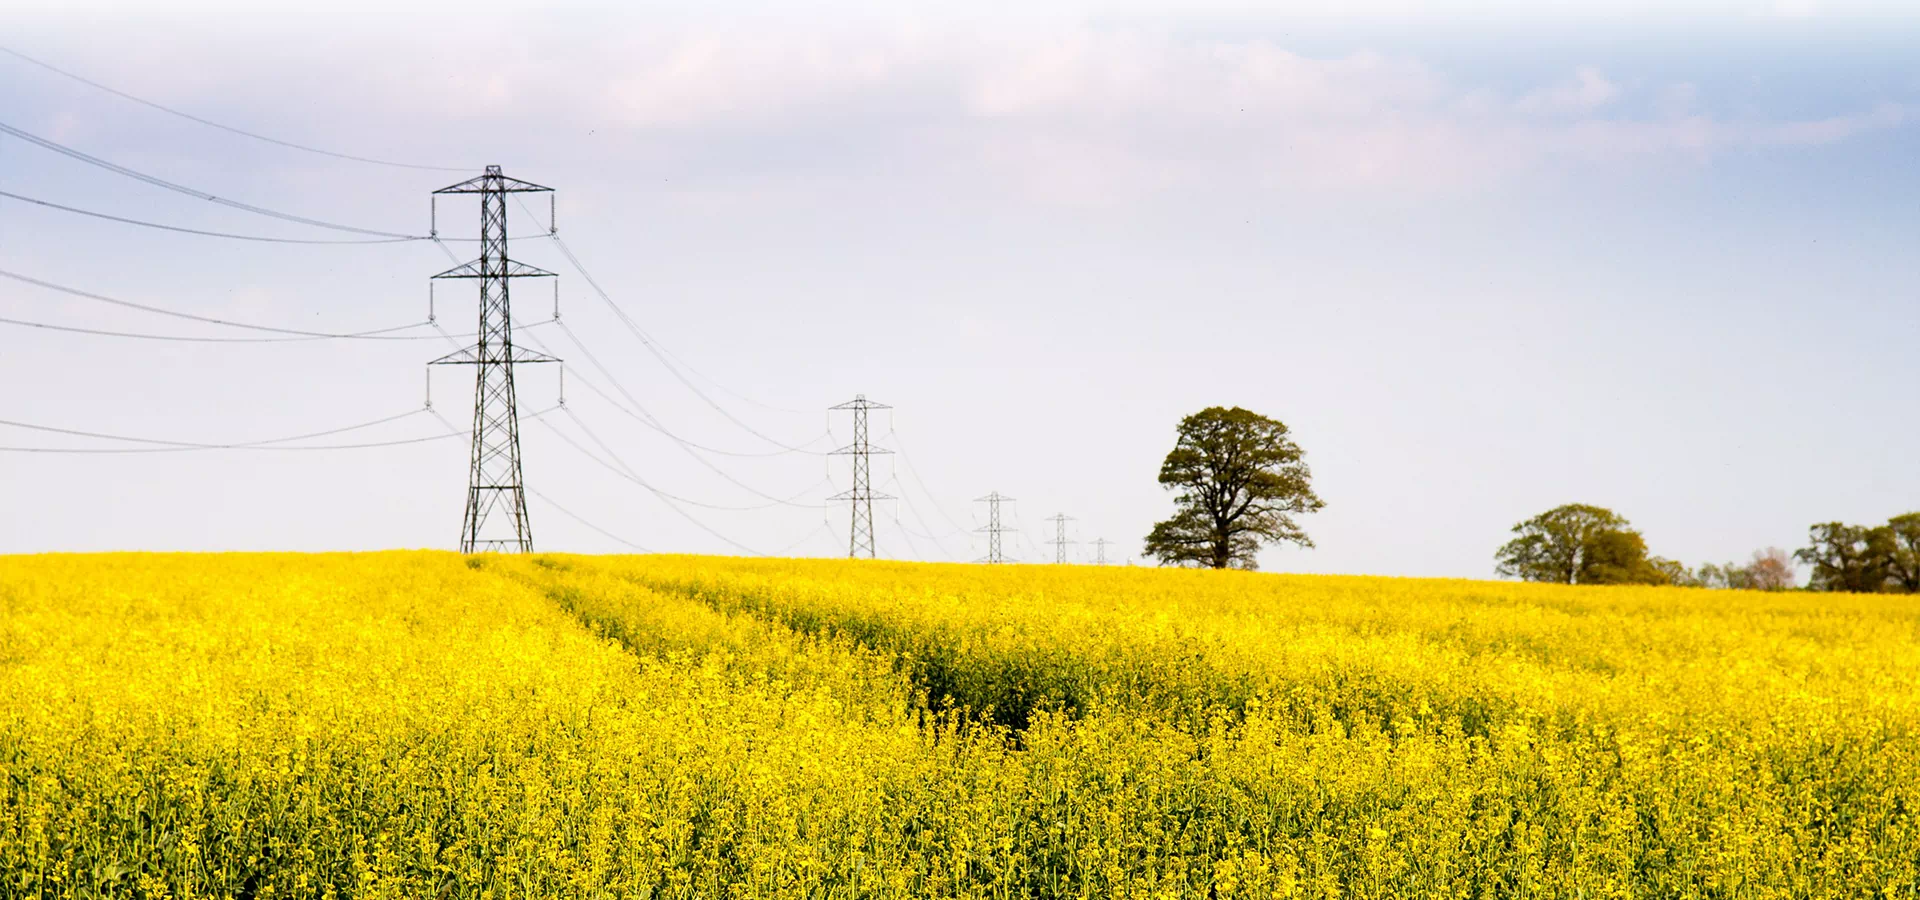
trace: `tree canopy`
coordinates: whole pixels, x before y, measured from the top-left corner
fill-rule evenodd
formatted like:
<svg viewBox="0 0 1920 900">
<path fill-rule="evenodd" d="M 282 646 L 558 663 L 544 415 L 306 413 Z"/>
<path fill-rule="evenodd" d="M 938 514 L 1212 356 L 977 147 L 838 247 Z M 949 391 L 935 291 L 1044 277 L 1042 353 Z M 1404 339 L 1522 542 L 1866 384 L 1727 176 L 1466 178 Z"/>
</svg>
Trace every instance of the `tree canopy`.
<svg viewBox="0 0 1920 900">
<path fill-rule="evenodd" d="M 1515 537 L 1496 552 L 1496 572 L 1502 576 L 1534 581 L 1580 584 L 1669 583 L 1676 564 L 1648 556 L 1645 540 L 1625 518 L 1608 509 L 1584 504 L 1564 504 L 1513 526 Z"/>
<path fill-rule="evenodd" d="M 1174 516 L 1155 525 L 1146 540 L 1144 554 L 1164 564 L 1247 569 L 1257 568 L 1256 554 L 1263 543 L 1289 542 L 1308 548 L 1314 544 L 1293 517 L 1325 507 L 1311 489 L 1311 472 L 1303 460 L 1304 452 L 1290 437 L 1286 424 L 1241 408 L 1210 407 L 1180 421 L 1176 446 L 1164 460 L 1157 480 L 1166 489 L 1176 491 Z"/>
<path fill-rule="evenodd" d="M 1889 574 L 1900 589 L 1908 593 L 1920 593 L 1920 511 L 1894 517 L 1887 523 L 1892 537 L 1893 551 L 1889 561 Z"/>
<path fill-rule="evenodd" d="M 1893 526 L 1860 526 L 1837 522 L 1811 525 L 1808 547 L 1795 551 L 1795 557 L 1813 568 L 1808 585 L 1815 590 L 1857 592 L 1878 592 L 1884 590 L 1897 562 L 1898 544 Z"/>
</svg>

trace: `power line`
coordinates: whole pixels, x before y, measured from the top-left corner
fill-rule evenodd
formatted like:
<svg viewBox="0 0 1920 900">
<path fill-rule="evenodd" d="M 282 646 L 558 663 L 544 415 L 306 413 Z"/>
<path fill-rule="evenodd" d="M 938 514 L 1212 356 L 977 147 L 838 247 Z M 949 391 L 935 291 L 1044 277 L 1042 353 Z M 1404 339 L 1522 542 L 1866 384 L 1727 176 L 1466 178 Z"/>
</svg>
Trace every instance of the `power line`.
<svg viewBox="0 0 1920 900">
<path fill-rule="evenodd" d="M 433 336 L 403 336 L 390 333 L 427 326 L 431 323 L 422 322 L 352 333 L 330 333 L 252 324 L 182 312 L 114 298 L 57 284 L 6 270 L 0 270 L 0 276 L 73 296 L 159 315 L 234 328 L 315 339 L 408 340 L 432 340 Z"/>
<path fill-rule="evenodd" d="M 653 420 L 650 426 L 672 439 L 685 452 L 698 463 L 732 484 L 754 495 L 780 504 L 795 505 L 786 500 L 755 488 L 739 480 L 695 451 L 696 445 L 677 437 Z M 625 389 L 606 366 L 591 352 L 571 329 L 561 322 L 561 328 L 594 366 L 601 371 L 624 397 L 644 414 L 644 408 L 631 393 Z M 646 419 L 654 419 L 649 414 Z"/>
<path fill-rule="evenodd" d="M 361 245 L 407 243 L 435 239 L 430 236 L 417 236 L 382 238 L 344 239 L 301 239 L 211 231 L 129 218 L 65 205 L 6 191 L 0 191 L 0 196 L 70 213 L 137 226 L 195 235 L 256 242 L 311 245 Z M 515 238 L 521 240 L 548 238 L 548 233 Z M 468 242 L 479 240 L 475 238 L 443 238 L 438 240 Z"/>
<path fill-rule="evenodd" d="M 752 555 L 761 556 L 766 555 L 719 532 L 679 506 L 679 502 L 686 502 L 693 506 L 695 501 L 686 501 L 662 491 L 635 475 L 622 471 L 621 466 L 610 463 L 587 451 L 569 438 L 550 423 L 542 422 L 575 449 L 621 477 L 633 482 L 653 495 L 677 514 L 710 535 L 734 547 Z M 577 417 L 574 421 L 579 424 Z"/>
<path fill-rule="evenodd" d="M 47 70 L 97 89 L 163 112 L 207 126 L 276 145 L 336 158 L 371 164 L 400 168 L 448 171 L 470 171 L 472 167 L 445 167 L 402 163 L 346 154 L 295 143 L 247 131 L 193 115 L 116 89 L 57 67 L 12 49 L 0 45 L 0 51 Z"/>
<path fill-rule="evenodd" d="M 334 230 L 389 238 L 412 239 L 427 237 L 340 224 L 278 211 L 229 199 L 130 169 L 30 133 L 5 123 L 0 123 L 0 131 L 77 160 L 162 188 L 221 205 L 273 218 Z"/>
<path fill-rule="evenodd" d="M 195 343 L 246 344 L 309 342 L 330 339 L 326 337 L 223 337 L 180 335 L 171 335 L 86 328 L 0 317 L 0 324 L 44 330 L 100 336 L 142 340 Z M 409 336 L 389 338 L 396 340 L 430 340 L 434 336 Z M 472 337 L 471 333 L 457 337 Z"/>
<path fill-rule="evenodd" d="M 829 482 L 825 478 L 792 497 L 768 503 L 746 506 L 731 506 L 708 503 L 661 490 L 645 480 L 604 441 L 591 431 L 570 407 L 565 407 L 566 415 L 605 455 L 604 459 L 581 446 L 550 422 L 543 423 L 560 438 L 582 454 L 617 475 L 667 500 L 717 511 L 759 511 L 782 505 L 810 509 L 826 508 L 821 504 L 798 504 L 792 502 Z"/>
<path fill-rule="evenodd" d="M 424 236 L 347 239 L 303 239 L 250 235 L 202 230 L 134 219 L 72 207 L 6 191 L 0 191 L 0 196 L 70 213 L 139 226 L 189 234 L 258 242 L 298 244 L 347 245 L 400 243 L 429 239 Z"/>
<path fill-rule="evenodd" d="M 944 543 L 944 538 L 963 533 L 965 529 L 957 528 L 942 535 L 935 535 L 924 517 L 911 499 L 911 495 L 895 473 L 889 483 L 899 486 L 901 490 L 900 499 L 905 502 L 909 511 L 924 530 L 923 532 L 914 532 L 905 526 L 895 512 L 892 516 L 894 522 L 903 532 L 933 541 L 943 556 L 951 560 L 956 558 Z"/>
<path fill-rule="evenodd" d="M 646 547 L 615 534 L 595 524 L 572 512 L 535 488 L 527 488 L 530 493 L 573 521 L 623 545 L 643 553 L 655 552 Z"/>
<path fill-rule="evenodd" d="M 89 431 L 0 419 L 0 425 L 41 432 L 149 445 L 135 448 L 60 448 L 0 447 L 7 452 L 95 454 L 155 453 L 212 450 L 245 450 L 290 451 L 356 449 L 397 446 L 444 439 L 448 435 L 437 435 L 388 441 L 345 444 L 302 446 L 279 446 L 297 441 L 330 436 L 373 427 L 407 418 L 426 410 L 417 410 L 327 430 L 255 441 L 220 443 L 191 442 Z"/>
<path fill-rule="evenodd" d="M 773 411 L 806 416 L 814 411 L 801 410 L 764 403 L 730 388 L 702 372 L 681 357 L 649 335 L 621 310 L 613 304 L 610 298 L 573 255 L 569 249 L 562 246 L 563 251 L 577 270 L 614 310 L 616 314 L 645 346 L 658 357 L 663 354 L 715 388 L 748 404 Z M 558 238 L 557 231 L 550 220 L 549 229 L 557 244 L 561 243 Z M 672 372 L 674 367 L 663 357 L 661 363 Z M 521 206 L 529 215 L 533 215 L 532 210 L 522 202 Z M 712 405 L 713 401 L 702 394 L 702 399 Z M 745 428 L 744 424 L 735 419 L 735 424 Z M 689 384 L 689 388 L 699 393 L 698 389 Z M 814 442 L 809 440 L 803 446 Z M 679 372 L 674 372 L 677 378 Z"/>
<path fill-rule="evenodd" d="M 746 452 L 726 450 L 709 446 L 687 439 L 668 429 L 655 417 L 642 406 L 637 412 L 623 404 L 592 382 L 576 375 L 576 380 L 598 395 L 611 406 L 648 428 L 686 447 L 717 455 L 744 458 L 765 458 L 788 455 L 795 451 L 779 450 L 763 452 Z M 634 398 L 613 377 L 610 371 L 602 365 L 568 328 L 563 322 L 561 328 L 582 352 L 631 402 Z M 808 442 L 813 443 L 828 435 L 824 433 Z"/>
<path fill-rule="evenodd" d="M 915 539 L 917 537 L 931 541 L 942 558 L 952 561 L 954 557 L 939 538 L 929 533 L 916 531 L 907 525 L 898 515 L 897 508 L 888 511 L 887 517 L 901 532 L 915 558 L 923 558 Z M 904 499 L 904 485 L 900 481 L 896 473 L 890 475 L 888 481 L 882 485 L 883 489 L 890 486 L 900 487 L 903 492 L 900 499 Z M 924 528 L 924 518 L 920 521 Z M 919 517 L 916 511 L 914 516 Z"/>
<path fill-rule="evenodd" d="M 690 380 L 673 364 L 650 336 L 617 304 L 584 267 L 563 240 L 556 234 L 553 240 L 556 246 L 615 315 L 655 358 L 678 380 L 704 402 L 741 429 L 769 443 L 793 452 L 824 455 L 807 449 L 780 441 L 761 432 L 738 418 L 709 396 Z"/>
<path fill-rule="evenodd" d="M 899 447 L 896 458 L 905 464 L 908 472 L 940 516 L 957 532 L 968 531 L 967 527 L 961 525 L 950 515 L 934 493 L 926 486 L 896 430 L 890 426 L 887 436 Z"/>
</svg>

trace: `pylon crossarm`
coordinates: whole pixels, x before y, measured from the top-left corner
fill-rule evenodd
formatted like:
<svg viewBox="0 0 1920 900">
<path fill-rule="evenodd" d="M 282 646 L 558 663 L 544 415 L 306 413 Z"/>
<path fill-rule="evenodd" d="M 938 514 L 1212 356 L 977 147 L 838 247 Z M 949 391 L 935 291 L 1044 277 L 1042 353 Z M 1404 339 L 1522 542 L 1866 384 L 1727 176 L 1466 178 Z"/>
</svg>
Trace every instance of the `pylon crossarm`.
<svg viewBox="0 0 1920 900">
<path fill-rule="evenodd" d="M 865 447 L 858 445 L 851 445 L 828 452 L 828 455 L 856 455 L 879 454 L 891 454 L 895 451 L 886 448 L 876 447 Z"/>
<path fill-rule="evenodd" d="M 866 492 L 844 491 L 824 499 L 831 500 L 886 500 L 897 499 L 896 497 L 882 493 L 866 491 Z"/>
<path fill-rule="evenodd" d="M 512 278 L 523 277 L 558 277 L 556 273 L 512 260 L 505 261 L 505 272 L 487 272 L 483 270 L 482 260 L 475 260 L 461 264 L 431 277 L 435 279 L 483 278 L 502 277 Z"/>
<path fill-rule="evenodd" d="M 468 347 L 429 362 L 428 365 L 472 365 L 484 363 L 495 364 L 509 361 L 506 357 L 496 354 L 491 358 L 481 359 L 477 347 Z M 552 363 L 563 362 L 558 358 L 515 346 L 511 359 L 514 364 Z"/>
<path fill-rule="evenodd" d="M 489 173 L 431 192 L 435 194 L 452 194 L 497 192 L 508 193 L 531 192 L 551 192 L 552 188 L 531 183 L 499 174 L 498 167 L 489 167 Z"/>
</svg>

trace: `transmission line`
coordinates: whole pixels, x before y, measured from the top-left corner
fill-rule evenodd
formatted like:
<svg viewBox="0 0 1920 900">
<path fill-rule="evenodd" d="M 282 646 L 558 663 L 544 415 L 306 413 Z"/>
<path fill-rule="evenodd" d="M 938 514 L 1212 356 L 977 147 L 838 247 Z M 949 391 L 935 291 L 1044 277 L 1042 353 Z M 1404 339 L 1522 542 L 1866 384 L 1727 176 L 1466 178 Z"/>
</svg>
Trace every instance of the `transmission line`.
<svg viewBox="0 0 1920 900">
<path fill-rule="evenodd" d="M 426 410 L 421 409 L 351 425 L 309 433 L 248 442 L 212 443 L 179 441 L 81 430 L 1 419 L 0 425 L 34 431 L 149 445 L 135 448 L 62 448 L 0 447 L 9 452 L 93 454 L 156 453 L 213 450 L 244 450 L 289 451 L 356 449 L 397 446 L 445 439 L 449 435 L 437 435 L 388 441 L 308 446 L 279 446 L 291 442 L 335 435 L 368 428 L 407 418 Z"/>
<path fill-rule="evenodd" d="M 644 345 L 657 356 L 663 354 L 715 388 L 748 404 L 773 411 L 799 415 L 812 415 L 815 410 L 801 410 L 764 403 L 730 388 L 702 372 L 646 333 L 620 309 L 615 305 L 614 310 L 627 326 Z M 601 294 L 602 298 L 612 306 L 611 299 L 571 253 L 569 249 L 562 247 L 563 251 L 583 277 Z M 550 219 L 549 226 L 550 233 L 559 244 L 557 232 Z M 533 215 L 532 210 L 522 201 L 521 206 L 529 215 Z M 665 359 L 661 359 L 662 364 L 672 371 L 674 367 Z M 713 401 L 703 395 L 702 399 L 712 405 Z M 735 424 L 745 428 L 744 424 L 735 419 Z M 688 387 L 698 393 L 698 389 L 689 384 Z"/>
<path fill-rule="evenodd" d="M 674 440 L 679 447 L 698 463 L 732 484 L 752 494 L 779 504 L 799 506 L 781 498 L 755 488 L 739 480 L 694 450 L 695 445 L 678 437 L 659 425 L 656 418 L 651 426 Z M 563 322 L 561 328 L 581 351 L 588 361 L 606 376 L 616 389 L 634 405 L 644 411 L 644 407 L 619 382 L 612 373 Z"/>
<path fill-rule="evenodd" d="M 888 510 L 887 517 L 902 533 L 916 558 L 921 557 L 915 537 L 930 540 L 941 556 L 950 561 L 956 559 L 939 537 L 926 532 L 919 532 L 906 525 L 898 515 L 896 510 Z M 904 484 L 900 482 L 896 474 L 892 474 L 882 488 L 891 486 L 900 488 L 902 492 L 900 499 L 904 499 Z M 923 518 L 920 523 L 925 526 Z"/>
<path fill-rule="evenodd" d="M 598 458 L 559 432 L 543 420 L 542 424 L 546 424 L 576 449 L 617 474 L 629 479 L 647 490 L 671 509 L 697 527 L 718 539 L 736 548 L 753 555 L 760 556 L 765 555 L 718 532 L 680 507 L 671 496 L 636 477 L 620 472 L 618 467 Z M 451 430 L 455 427 L 435 410 L 434 414 Z"/>
<path fill-rule="evenodd" d="M 746 452 L 725 450 L 708 446 L 682 437 L 667 428 L 655 417 L 643 407 L 637 412 L 624 405 L 593 383 L 576 375 L 576 379 L 616 409 L 648 428 L 687 447 L 722 456 L 745 458 L 765 458 L 788 455 L 795 451 L 779 450 L 763 452 Z M 612 375 L 562 322 L 561 328 L 589 360 L 620 389 L 617 381 L 612 380 Z M 824 433 L 808 443 L 814 443 L 829 435 Z M 632 399 L 629 393 L 622 389 L 622 393 Z"/>
<path fill-rule="evenodd" d="M 932 491 L 928 489 L 913 463 L 896 430 L 890 425 L 887 437 L 898 447 L 897 458 L 904 463 L 909 474 L 935 508 L 937 513 L 958 533 L 968 531 L 967 527 L 961 525 L 948 514 L 944 506 Z"/>
<path fill-rule="evenodd" d="M 826 508 L 825 504 L 801 504 L 793 502 L 827 483 L 826 479 L 809 486 L 800 493 L 785 499 L 777 499 L 773 502 L 748 506 L 731 506 L 707 503 L 660 490 L 647 482 L 608 445 L 586 426 L 573 411 L 571 407 L 566 407 L 566 415 L 607 457 L 602 459 L 578 444 L 550 423 L 546 423 L 550 429 L 576 450 L 616 474 L 669 500 L 716 511 L 757 511 L 783 505 L 797 508 L 816 509 Z"/>
<path fill-rule="evenodd" d="M 429 335 L 412 336 L 394 335 L 393 332 L 429 326 L 430 322 L 419 322 L 359 332 L 343 333 L 322 332 L 258 325 L 181 312 L 106 296 L 57 284 L 6 270 L 0 270 L 0 276 L 55 291 L 87 299 L 164 316 L 241 329 L 278 334 L 299 336 L 308 339 L 415 340 L 430 340 L 435 338 Z"/>
<path fill-rule="evenodd" d="M 595 524 L 572 512 L 535 488 L 527 487 L 528 492 L 552 507 L 557 511 L 581 525 L 590 529 L 616 542 L 643 553 L 651 553 L 655 551 L 613 533 Z"/>
<path fill-rule="evenodd" d="M 351 245 L 398 243 L 418 241 L 428 239 L 424 236 L 414 237 L 402 237 L 327 239 L 304 239 L 251 235 L 203 230 L 128 218 L 100 212 L 82 209 L 1 190 L 0 196 L 70 213 L 127 224 L 182 233 L 247 241 L 292 244 Z"/>
<path fill-rule="evenodd" d="M 435 239 L 430 236 L 417 236 L 384 238 L 306 239 L 253 235 L 197 229 L 124 217 L 65 205 L 11 192 L 0 190 L 0 196 L 70 213 L 121 223 L 168 231 L 195 235 L 255 242 L 310 245 L 360 245 L 406 243 Z M 479 240 L 475 238 L 442 238 L 438 240 L 468 242 Z M 525 240 L 551 237 L 544 233 L 514 239 Z"/>
<path fill-rule="evenodd" d="M 738 418 L 699 388 L 679 370 L 656 343 L 611 297 L 584 267 L 563 240 L 555 233 L 554 243 L 595 292 L 644 347 L 679 381 L 709 406 L 740 428 L 769 443 L 790 451 L 815 455 L 827 455 L 781 441 L 765 434 Z"/>
<path fill-rule="evenodd" d="M 446 171 L 470 171 L 472 167 L 446 167 L 403 163 L 358 156 L 312 147 L 255 133 L 196 116 L 122 91 L 62 69 L 7 47 L 0 46 L 0 51 L 34 65 L 68 78 L 122 98 L 197 123 L 257 140 L 289 148 L 336 158 L 365 163 L 400 168 Z"/>
<path fill-rule="evenodd" d="M 197 343 L 245 344 L 310 342 L 330 339 L 326 336 L 274 337 L 224 337 L 181 335 L 171 335 L 86 328 L 0 317 L 0 324 L 44 330 L 100 336 L 144 340 Z M 432 339 L 432 335 L 385 338 L 395 340 L 419 340 Z M 472 337 L 468 334 L 448 337 Z M 416 328 L 429 323 L 417 323 Z"/>
<path fill-rule="evenodd" d="M 824 524 L 799 540 L 770 555 L 778 557 L 786 557 L 794 550 L 824 533 L 828 533 L 832 530 L 830 524 Z"/>
<path fill-rule="evenodd" d="M 0 133 L 5 133 L 69 157 L 152 185 L 217 204 L 269 217 L 332 230 L 398 239 L 416 239 L 427 237 L 340 224 L 278 211 L 221 197 L 213 194 L 130 169 L 30 133 L 0 121 Z"/>
</svg>

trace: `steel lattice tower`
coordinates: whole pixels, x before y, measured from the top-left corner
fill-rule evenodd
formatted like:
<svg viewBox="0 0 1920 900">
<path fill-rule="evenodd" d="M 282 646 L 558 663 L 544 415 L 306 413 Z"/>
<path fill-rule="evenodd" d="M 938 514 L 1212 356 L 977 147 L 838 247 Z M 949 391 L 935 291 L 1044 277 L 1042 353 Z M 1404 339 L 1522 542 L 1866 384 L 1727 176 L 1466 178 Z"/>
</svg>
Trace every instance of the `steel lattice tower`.
<svg viewBox="0 0 1920 900">
<path fill-rule="evenodd" d="M 853 442 L 845 447 L 832 451 L 832 455 L 847 455 L 853 458 L 853 478 L 851 490 L 827 498 L 831 500 L 844 499 L 850 501 L 850 529 L 849 558 L 875 558 L 876 553 L 872 516 L 872 499 L 892 499 L 889 495 L 875 494 L 870 486 L 870 455 L 875 454 L 890 454 L 891 450 L 872 446 L 869 439 L 868 411 L 874 409 L 890 409 L 888 405 L 869 402 L 861 393 L 854 400 L 828 408 L 833 411 L 850 410 L 853 414 Z"/>
<path fill-rule="evenodd" d="M 509 284 L 514 277 L 555 277 L 553 273 L 513 261 L 507 256 L 508 193 L 549 192 L 553 189 L 506 177 L 498 166 L 487 166 L 484 175 L 434 192 L 437 237 L 437 196 L 452 194 L 478 194 L 480 201 L 480 258 L 433 276 L 437 279 L 477 279 L 479 286 L 479 312 L 476 345 L 435 360 L 431 363 L 477 366 L 469 482 L 459 550 L 463 553 L 494 551 L 532 552 L 533 546 L 523 481 L 514 368 L 519 363 L 556 362 L 555 358 L 516 347 L 513 342 Z"/>
<path fill-rule="evenodd" d="M 1096 554 L 1095 565 L 1103 566 L 1108 564 L 1105 552 L 1105 547 L 1111 542 L 1104 538 L 1100 538 L 1093 542 L 1096 549 Z"/>
<path fill-rule="evenodd" d="M 1064 564 L 1068 563 L 1067 554 L 1067 547 L 1075 542 L 1067 540 L 1066 524 L 1074 519 L 1063 512 L 1044 520 L 1055 523 L 1056 529 L 1055 540 L 1048 542 L 1056 548 L 1055 564 Z"/>
<path fill-rule="evenodd" d="M 978 499 L 974 502 L 986 502 L 988 506 L 988 525 L 975 531 L 988 534 L 988 555 L 979 561 L 991 564 L 1000 564 L 1006 562 L 1002 548 L 1002 533 L 1006 530 L 1002 524 L 1001 505 L 1003 501 L 1010 501 L 1014 498 L 1002 496 L 996 491 Z"/>
</svg>

